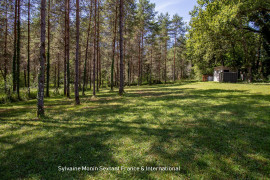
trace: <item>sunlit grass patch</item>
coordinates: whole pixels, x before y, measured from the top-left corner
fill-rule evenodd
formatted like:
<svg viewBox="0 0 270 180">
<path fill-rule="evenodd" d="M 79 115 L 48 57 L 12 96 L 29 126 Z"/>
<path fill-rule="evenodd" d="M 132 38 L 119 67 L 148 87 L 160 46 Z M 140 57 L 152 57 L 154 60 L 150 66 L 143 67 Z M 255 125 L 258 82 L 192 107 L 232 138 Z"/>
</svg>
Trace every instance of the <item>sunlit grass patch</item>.
<svg viewBox="0 0 270 180">
<path fill-rule="evenodd" d="M 65 179 L 69 178 L 80 179 L 177 179 L 181 178 L 208 179 L 266 179 L 270 177 L 270 96 L 269 85 L 238 84 L 189 82 L 176 84 L 135 87 L 127 87 L 125 95 L 121 97 L 117 96 L 117 91 L 111 92 L 107 89 L 101 89 L 96 98 L 92 99 L 91 92 L 81 97 L 81 105 L 77 106 L 74 103 L 74 95 L 71 99 L 58 96 L 53 96 L 45 99 L 45 109 L 46 117 L 42 119 L 36 118 L 36 100 L 25 101 L 0 105 L 0 177 L 4 179 Z M 65 166 L 123 166 L 127 167 L 148 166 L 181 166 L 181 172 L 140 171 L 138 172 L 130 171 L 58 172 L 58 165 Z"/>
</svg>

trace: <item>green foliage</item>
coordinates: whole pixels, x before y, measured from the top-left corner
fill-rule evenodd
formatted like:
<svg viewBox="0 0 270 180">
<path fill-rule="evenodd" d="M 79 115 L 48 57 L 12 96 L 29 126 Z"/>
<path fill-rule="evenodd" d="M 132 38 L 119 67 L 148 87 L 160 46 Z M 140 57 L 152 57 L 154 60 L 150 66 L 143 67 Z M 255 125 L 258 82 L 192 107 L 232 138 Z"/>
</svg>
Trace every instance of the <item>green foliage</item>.
<svg viewBox="0 0 270 180">
<path fill-rule="evenodd" d="M 268 73 L 263 69 L 263 73 L 260 68 L 269 65 L 265 63 L 261 63 L 261 67 L 254 66 L 254 63 L 263 62 L 264 56 L 267 56 L 267 48 L 261 48 L 263 43 L 265 44 L 269 44 L 265 31 L 270 31 L 268 18 L 270 5 L 265 1 L 259 0 L 254 3 L 250 1 L 212 1 L 200 0 L 197 7 L 191 13 L 193 17 L 191 21 L 187 44 L 187 55 L 192 62 L 202 68 L 207 67 L 211 67 L 223 65 L 233 67 L 237 69 L 242 69 L 251 75 L 262 74 Z M 266 14 L 261 14 L 266 10 Z"/>
<path fill-rule="evenodd" d="M 165 45 L 170 38 L 169 33 L 170 29 L 169 29 L 171 24 L 170 17 L 171 16 L 167 13 L 165 14 L 161 13 L 158 17 L 158 21 L 160 28 L 160 38 L 162 42 L 165 42 Z"/>
<path fill-rule="evenodd" d="M 177 14 L 175 14 L 172 19 L 171 22 L 171 31 L 173 35 L 173 36 L 177 38 L 180 34 L 181 35 L 183 36 L 186 31 L 185 23 L 183 22 L 183 18 L 181 17 Z"/>
<path fill-rule="evenodd" d="M 139 24 L 139 29 L 142 30 L 147 29 L 151 26 L 151 22 L 154 18 L 155 16 L 155 12 L 154 7 L 155 9 L 155 4 L 149 2 L 151 1 L 147 0 L 139 0 L 137 6 L 138 7 L 137 12 L 137 17 Z"/>
</svg>

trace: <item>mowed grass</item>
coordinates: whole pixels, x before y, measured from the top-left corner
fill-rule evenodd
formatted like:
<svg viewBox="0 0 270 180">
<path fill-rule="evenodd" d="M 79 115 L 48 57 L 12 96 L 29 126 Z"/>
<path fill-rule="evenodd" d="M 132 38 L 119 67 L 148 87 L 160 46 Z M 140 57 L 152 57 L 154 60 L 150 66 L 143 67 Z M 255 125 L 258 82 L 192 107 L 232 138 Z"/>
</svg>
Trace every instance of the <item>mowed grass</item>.
<svg viewBox="0 0 270 180">
<path fill-rule="evenodd" d="M 61 97 L 53 97 L 45 99 L 46 117 L 42 119 L 36 119 L 36 100 L 0 105 L 0 179 L 270 179 L 270 85 L 244 84 L 232 84 L 188 82 L 171 85 L 158 85 L 126 88 L 126 93 L 123 97 L 119 97 L 116 92 L 105 90 L 100 91 L 96 99 L 92 99 L 89 91 L 86 97 L 82 97 L 80 106 L 74 106 L 74 100 Z M 160 171 L 101 171 L 59 172 L 57 166 L 95 166 L 114 167 L 118 166 L 133 167 L 148 166 L 152 167 L 167 166 L 181 166 L 180 172 Z"/>
</svg>

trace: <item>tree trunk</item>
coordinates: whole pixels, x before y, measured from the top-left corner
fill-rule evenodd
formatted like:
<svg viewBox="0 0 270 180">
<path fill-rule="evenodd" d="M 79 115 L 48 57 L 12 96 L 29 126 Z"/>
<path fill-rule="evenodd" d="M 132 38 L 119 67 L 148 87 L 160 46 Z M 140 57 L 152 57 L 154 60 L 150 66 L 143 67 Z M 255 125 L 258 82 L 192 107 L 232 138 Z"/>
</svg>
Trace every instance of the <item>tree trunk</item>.
<svg viewBox="0 0 270 180">
<path fill-rule="evenodd" d="M 7 55 L 7 44 L 8 28 L 8 1 L 6 0 L 6 10 L 5 15 L 6 13 L 5 24 L 5 43 L 4 47 L 5 45 L 4 50 L 4 83 L 5 93 L 7 93 L 7 64 L 8 60 Z"/>
<path fill-rule="evenodd" d="M 117 8 L 118 10 L 117 6 L 117 2 L 115 5 L 116 6 L 115 13 L 114 29 L 114 34 L 112 46 L 112 57 L 111 72 L 111 91 L 113 91 L 114 81 L 113 82 L 114 78 L 113 78 L 114 76 L 114 65 L 115 51 L 116 37 L 117 21 L 117 10 L 118 12 Z"/>
<path fill-rule="evenodd" d="M 70 44 L 69 46 L 70 38 L 70 0 L 67 0 L 67 38 L 66 36 L 67 40 L 67 44 L 66 47 L 67 45 L 66 49 L 67 47 L 66 51 L 67 55 L 66 54 L 67 58 L 67 97 L 70 98 L 70 62 L 69 64 L 70 60 L 70 46 L 69 48 Z"/>
<path fill-rule="evenodd" d="M 94 51 L 93 56 L 93 96 L 96 96 L 95 82 L 96 78 L 95 76 L 96 74 L 95 75 L 96 71 L 96 65 L 95 67 L 96 63 L 96 25 L 97 25 L 96 21 L 97 15 L 96 17 L 97 13 L 97 0 L 95 0 L 95 5 L 93 6 L 95 6 L 94 10 L 95 8 L 94 19 L 95 17 L 94 24 L 94 44 L 93 53 Z"/>
<path fill-rule="evenodd" d="M 150 61 L 151 59 L 150 66 L 150 81 L 149 81 L 151 86 L 152 83 L 152 70 L 153 56 L 152 58 L 153 54 L 153 51 L 152 53 L 153 49 L 151 46 L 151 54 Z"/>
<path fill-rule="evenodd" d="M 78 85 L 79 77 L 79 40 L 80 34 L 79 29 L 80 23 L 79 6 L 79 0 L 76 0 L 76 52 L 75 69 L 75 85 L 74 83 L 75 89 L 75 101 L 76 105 L 79 105 L 80 104 L 79 95 Z"/>
<path fill-rule="evenodd" d="M 27 83 L 28 91 L 28 95 L 30 98 L 30 0 L 28 0 L 28 41 L 27 54 L 28 58 L 27 69 Z"/>
<path fill-rule="evenodd" d="M 98 88 L 99 80 L 99 58 L 98 53 L 99 55 L 98 41 L 98 36 L 97 34 L 97 38 L 96 51 L 96 91 L 99 92 L 99 86 Z"/>
<path fill-rule="evenodd" d="M 127 41 L 125 39 L 126 33 L 127 35 L 126 29 L 124 25 L 125 21 L 124 23 L 125 16 L 124 18 L 124 11 L 122 15 L 123 17 L 123 23 L 122 21 L 123 26 L 122 31 L 124 31 L 123 40 L 123 79 L 124 85 L 125 87 L 126 74 L 125 67 L 126 69 L 126 64 L 125 60 L 126 58 L 126 52 L 127 46 L 126 48 L 127 44 L 126 46 Z M 123 8 L 124 10 L 124 5 Z"/>
<path fill-rule="evenodd" d="M 60 53 L 58 53 L 58 63 L 57 67 L 58 65 L 57 70 L 57 91 L 59 89 L 60 85 Z"/>
<path fill-rule="evenodd" d="M 18 0 L 15 0 L 15 8 L 14 12 L 15 10 L 14 23 L 14 44 L 13 59 L 13 67 L 12 65 L 13 72 L 12 70 L 13 74 L 13 92 L 17 91 L 16 90 L 16 77 L 17 79 L 16 71 L 17 67 L 16 69 L 17 52 L 17 20 Z"/>
<path fill-rule="evenodd" d="M 48 35 L 47 39 L 48 37 L 47 41 L 48 39 L 47 54 L 47 78 L 46 95 L 47 97 L 51 96 L 49 94 L 50 78 L 50 6 L 51 0 L 48 0 L 48 14 L 47 18 L 48 28 L 48 32 L 47 37 Z"/>
<path fill-rule="evenodd" d="M 99 13 L 100 15 L 99 8 L 99 0 L 97 0 L 97 24 L 96 32 L 97 38 L 96 50 L 97 52 L 96 51 L 97 60 L 96 67 L 97 65 L 96 70 L 97 70 L 96 73 L 96 78 L 97 80 L 96 85 L 97 93 L 99 90 L 99 72 L 100 66 L 99 68 L 100 64 L 99 47 Z"/>
<path fill-rule="evenodd" d="M 67 93 L 67 32 L 68 16 L 68 1 L 70 0 L 65 0 L 65 29 L 64 44 L 65 42 L 64 49 L 65 49 L 64 52 L 64 94 L 66 97 Z"/>
<path fill-rule="evenodd" d="M 92 13 L 93 1 L 91 1 L 90 15 L 89 20 L 89 22 L 88 29 L 87 34 L 88 32 L 87 37 L 86 50 L 85 55 L 84 70 L 83 89 L 82 94 L 85 95 L 86 79 L 87 69 L 87 65 L 88 49 L 89 45 L 90 31 L 91 25 Z"/>
<path fill-rule="evenodd" d="M 141 43 L 139 39 L 139 53 L 138 66 L 138 87 L 140 84 L 140 78 L 141 74 L 140 76 L 141 72 L 139 71 L 141 70 L 140 66 L 141 68 L 141 46 L 140 45 Z"/>
<path fill-rule="evenodd" d="M 124 71 L 123 62 L 123 0 L 120 0 L 120 4 L 119 17 L 119 34 L 120 40 L 119 38 L 120 48 L 120 80 L 119 95 L 123 95 L 124 91 L 124 74 L 123 69 Z"/>
<path fill-rule="evenodd" d="M 57 64 L 55 62 L 54 66 L 55 64 L 54 75 L 54 87 L 56 90 L 57 84 Z"/>
<path fill-rule="evenodd" d="M 24 68 L 24 87 L 27 87 L 27 74 L 26 76 L 27 72 L 26 74 L 26 68 Z"/>
<path fill-rule="evenodd" d="M 174 59 L 173 72 L 173 82 L 175 82 L 175 66 L 176 52 L 176 35 L 175 37 L 175 41 L 174 54 Z"/>
<path fill-rule="evenodd" d="M 119 42 L 118 40 L 117 44 L 116 48 L 117 46 L 117 51 L 116 56 L 117 54 L 116 67 L 116 86 L 119 86 L 120 76 L 119 68 L 120 54 L 118 52 L 120 51 L 120 47 Z"/>
<path fill-rule="evenodd" d="M 20 23 L 21 25 L 20 18 L 20 6 L 21 8 L 20 2 L 22 1 L 18 0 L 18 21 L 17 25 L 18 27 L 17 29 L 18 33 L 17 37 L 18 35 L 17 44 L 17 63 L 16 61 L 17 65 L 17 81 L 16 79 L 17 85 L 17 96 L 19 100 L 20 98 L 20 57 L 21 59 L 20 54 L 21 56 L 20 51 L 20 50 L 21 30 Z"/>
<path fill-rule="evenodd" d="M 142 40 L 141 54 L 141 58 L 140 73 L 140 85 L 142 85 L 143 70 L 143 62 L 144 52 L 143 54 L 144 50 L 144 31 L 142 31 L 141 42 Z"/>
<path fill-rule="evenodd" d="M 41 0 L 41 36 L 40 55 L 40 72 L 39 76 L 38 93 L 38 102 L 37 107 L 38 105 L 37 115 L 38 117 L 43 116 L 44 116 L 44 84 L 45 78 L 44 74 L 45 58 L 46 58 L 45 53 L 45 42 L 46 26 L 45 22 L 46 16 L 46 0 Z"/>
<path fill-rule="evenodd" d="M 130 60 L 128 60 L 128 86 L 130 86 Z"/>
<path fill-rule="evenodd" d="M 130 86 L 131 70 L 131 66 L 132 56 L 132 54 L 129 59 L 128 57 L 128 86 Z M 129 39 L 128 48 L 131 48 L 131 42 Z"/>
<path fill-rule="evenodd" d="M 133 62 L 132 63 L 132 72 L 131 76 L 132 78 L 132 82 L 130 83 L 134 83 L 135 81 L 135 67 L 133 66 L 135 66 Z"/>
<path fill-rule="evenodd" d="M 165 85 L 167 82 L 167 41 L 166 39 L 165 46 L 165 64 L 164 71 L 164 75 Z"/>
<path fill-rule="evenodd" d="M 100 45 L 99 47 L 99 52 L 98 50 L 99 54 L 98 52 L 99 60 L 99 79 L 100 77 L 99 82 L 99 89 L 101 87 L 102 77 L 102 72 L 101 59 L 101 54 Z"/>
<path fill-rule="evenodd" d="M 81 56 L 82 52 L 81 51 L 81 45 L 79 42 L 79 56 L 78 60 L 79 58 L 78 67 L 79 67 L 78 74 L 78 81 L 79 93 L 82 88 L 81 83 L 81 71 L 82 73 L 81 68 L 81 58 L 82 60 Z M 80 40 L 79 41 L 80 43 Z"/>
<path fill-rule="evenodd" d="M 159 82 L 161 82 L 161 63 L 162 55 L 161 50 L 162 52 L 161 43 L 160 46 L 160 53 L 158 66 L 158 70 Z"/>
<path fill-rule="evenodd" d="M 89 85 L 91 87 L 89 87 L 91 91 L 92 87 L 92 63 L 91 58 L 92 60 L 92 54 L 90 54 L 89 68 Z"/>
</svg>

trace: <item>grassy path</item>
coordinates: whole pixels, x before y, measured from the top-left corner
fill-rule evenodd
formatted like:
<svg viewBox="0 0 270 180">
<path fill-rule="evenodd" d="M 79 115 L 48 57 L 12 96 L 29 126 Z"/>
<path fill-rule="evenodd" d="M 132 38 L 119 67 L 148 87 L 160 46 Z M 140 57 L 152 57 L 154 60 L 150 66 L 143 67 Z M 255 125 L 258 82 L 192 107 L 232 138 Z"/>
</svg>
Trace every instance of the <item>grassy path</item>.
<svg viewBox="0 0 270 180">
<path fill-rule="evenodd" d="M 16 179 L 20 178 L 33 179 L 65 179 L 69 178 L 82 179 L 174 179 L 182 178 L 207 179 L 244 179 L 248 178 L 253 179 L 270 178 L 270 85 L 260 85 L 205 83 L 194 82 L 174 85 L 163 85 L 136 87 L 128 88 L 124 97 L 120 97 L 106 90 L 100 92 L 97 99 L 93 100 L 89 97 L 82 98 L 82 105 L 74 107 L 74 100 L 60 97 L 53 97 L 45 100 L 47 117 L 43 120 L 39 120 L 35 117 L 36 107 L 36 100 L 0 105 L 0 179 Z M 160 171 L 98 171 L 62 172 L 58 171 L 58 166 L 95 166 L 114 167 L 118 166 L 133 167 L 150 166 L 148 167 L 170 166 L 181 167 L 180 172 Z"/>
</svg>

